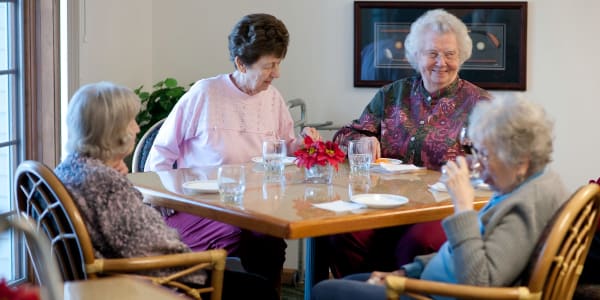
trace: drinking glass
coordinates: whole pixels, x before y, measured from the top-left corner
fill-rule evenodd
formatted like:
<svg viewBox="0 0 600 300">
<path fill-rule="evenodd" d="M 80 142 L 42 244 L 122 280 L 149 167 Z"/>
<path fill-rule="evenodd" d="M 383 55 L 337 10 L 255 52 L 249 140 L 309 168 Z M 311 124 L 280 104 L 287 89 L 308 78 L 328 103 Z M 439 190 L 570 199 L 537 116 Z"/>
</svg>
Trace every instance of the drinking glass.
<svg viewBox="0 0 600 300">
<path fill-rule="evenodd" d="M 246 182 L 245 175 L 245 170 L 244 166 L 240 165 L 224 165 L 218 168 L 218 180 L 219 192 L 221 201 L 226 203 L 241 204 L 243 199 L 243 195 L 245 191 L 245 186 Z"/>
<path fill-rule="evenodd" d="M 286 142 L 285 140 L 269 140 L 267 141 L 263 141 L 262 148 L 262 153 L 263 163 L 265 170 L 265 180 L 272 182 L 277 182 L 282 180 L 284 173 L 284 160 L 287 155 Z"/>
<path fill-rule="evenodd" d="M 468 127 L 462 127 L 459 136 L 459 142 L 462 148 L 465 153 L 465 158 L 467 162 L 469 169 L 469 175 L 471 184 L 475 187 L 484 182 L 481 176 L 481 170 L 482 166 L 480 160 L 478 159 L 477 152 L 473 150 L 473 145 L 472 141 L 468 135 Z M 447 179 L 447 176 L 443 171 L 439 181 L 444 183 Z"/>
<path fill-rule="evenodd" d="M 465 153 L 465 157 L 469 166 L 470 176 L 470 180 L 474 187 L 483 182 L 481 175 L 481 163 L 477 156 L 477 152 L 473 150 L 473 144 L 471 139 L 468 135 L 468 127 L 462 127 L 460 133 L 459 140 L 462 148 Z"/>
<path fill-rule="evenodd" d="M 364 194 L 369 193 L 372 187 L 371 176 L 368 174 L 352 174 L 352 172 L 349 176 L 348 192 L 350 200 L 354 195 L 360 194 Z"/>
<path fill-rule="evenodd" d="M 348 156 L 350 167 L 351 173 L 364 173 L 368 174 L 372 160 L 373 146 L 371 141 L 363 139 L 364 140 L 353 140 L 349 142 L 348 147 Z"/>
<path fill-rule="evenodd" d="M 467 156 L 472 154 L 472 142 L 468 135 L 468 128 L 466 127 L 462 127 L 459 136 L 459 140 L 461 147 Z"/>
</svg>

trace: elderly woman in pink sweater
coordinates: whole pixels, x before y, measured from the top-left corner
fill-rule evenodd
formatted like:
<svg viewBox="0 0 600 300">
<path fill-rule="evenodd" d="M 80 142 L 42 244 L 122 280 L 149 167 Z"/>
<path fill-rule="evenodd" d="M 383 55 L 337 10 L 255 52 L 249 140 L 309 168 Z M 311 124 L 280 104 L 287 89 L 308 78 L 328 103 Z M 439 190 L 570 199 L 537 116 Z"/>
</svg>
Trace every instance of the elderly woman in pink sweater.
<svg viewBox="0 0 600 300">
<path fill-rule="evenodd" d="M 293 121 L 282 95 L 271 83 L 280 76 L 280 65 L 286 54 L 289 40 L 289 34 L 283 22 L 269 14 L 252 14 L 244 17 L 235 25 L 229 36 L 230 58 L 235 68 L 232 73 L 200 80 L 180 99 L 164 122 L 151 148 L 145 169 L 155 171 L 171 169 L 175 162 L 178 168 L 200 167 L 249 162 L 252 157 L 261 155 L 263 140 L 282 139 L 287 141 L 287 149 L 290 154 L 301 145 L 302 139 L 295 138 Z M 239 256 L 244 267 L 248 270 L 262 275 L 269 279 L 275 287 L 279 287 L 281 270 L 284 262 L 286 245 L 284 240 L 244 230 L 231 225 L 181 212 L 176 212 L 166 217 L 166 223 L 178 230 L 186 244 L 196 251 L 223 247 L 232 256 Z M 303 134 L 318 138 L 318 134 L 314 128 L 303 128 Z"/>
</svg>

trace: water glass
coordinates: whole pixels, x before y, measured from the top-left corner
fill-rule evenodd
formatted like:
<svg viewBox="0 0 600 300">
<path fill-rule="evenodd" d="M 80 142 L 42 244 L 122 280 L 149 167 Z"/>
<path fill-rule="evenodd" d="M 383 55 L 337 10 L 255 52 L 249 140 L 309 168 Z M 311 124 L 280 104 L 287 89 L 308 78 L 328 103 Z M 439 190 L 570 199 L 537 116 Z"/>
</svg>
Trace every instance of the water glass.
<svg viewBox="0 0 600 300">
<path fill-rule="evenodd" d="M 245 175 L 245 170 L 244 166 L 240 165 L 224 165 L 218 168 L 218 180 L 219 192 L 221 200 L 226 203 L 241 204 L 243 199 L 243 195 L 245 191 L 245 186 L 246 182 Z"/>
<path fill-rule="evenodd" d="M 482 171 L 482 167 L 481 163 L 474 152 L 473 154 L 465 156 L 466 161 L 469 168 L 469 178 L 471 183 L 474 188 L 481 184 L 484 183 L 481 172 Z M 445 172 L 445 168 L 442 168 L 442 174 L 438 181 L 444 183 L 447 181 L 448 176 Z"/>
<path fill-rule="evenodd" d="M 285 140 L 270 140 L 268 141 L 263 141 L 262 148 L 262 153 L 263 163 L 265 170 L 265 180 L 269 182 L 277 182 L 281 181 L 284 177 L 284 160 L 287 155 L 286 142 Z"/>
<path fill-rule="evenodd" d="M 348 192 L 350 200 L 353 196 L 353 195 L 370 193 L 372 186 L 371 176 L 368 174 L 352 174 L 352 172 L 349 176 Z"/>
<path fill-rule="evenodd" d="M 371 140 L 353 140 L 349 142 L 347 150 L 351 173 L 363 173 L 368 174 L 369 172 L 372 159 L 373 147 Z"/>
</svg>

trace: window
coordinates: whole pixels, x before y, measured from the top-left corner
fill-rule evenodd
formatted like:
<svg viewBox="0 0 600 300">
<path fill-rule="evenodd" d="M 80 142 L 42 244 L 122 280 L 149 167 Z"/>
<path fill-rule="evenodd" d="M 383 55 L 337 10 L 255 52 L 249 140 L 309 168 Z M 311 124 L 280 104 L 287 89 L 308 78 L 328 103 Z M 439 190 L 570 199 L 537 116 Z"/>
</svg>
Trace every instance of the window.
<svg viewBox="0 0 600 300">
<path fill-rule="evenodd" d="M 0 214 L 10 214 L 13 208 L 12 185 L 14 171 L 23 157 L 23 143 L 24 139 L 20 122 L 23 118 L 23 94 L 22 90 L 23 74 L 21 55 L 23 47 L 22 28 L 22 6 L 19 0 L 0 1 Z M 0 277 L 11 281 L 20 279 L 24 277 L 24 264 L 14 263 L 19 260 L 23 253 L 18 238 L 10 232 L 5 232 L 0 237 Z"/>
<path fill-rule="evenodd" d="M 14 173 L 19 163 L 25 159 L 37 160 L 53 168 L 58 162 L 60 155 L 60 132 L 59 45 L 59 3 L 54 0 L 0 0 L 0 216 L 14 213 L 12 194 Z M 28 279 L 27 257 L 23 245 L 17 237 L 9 233 L 0 235 L 0 278 L 7 278 L 10 284 Z"/>
</svg>

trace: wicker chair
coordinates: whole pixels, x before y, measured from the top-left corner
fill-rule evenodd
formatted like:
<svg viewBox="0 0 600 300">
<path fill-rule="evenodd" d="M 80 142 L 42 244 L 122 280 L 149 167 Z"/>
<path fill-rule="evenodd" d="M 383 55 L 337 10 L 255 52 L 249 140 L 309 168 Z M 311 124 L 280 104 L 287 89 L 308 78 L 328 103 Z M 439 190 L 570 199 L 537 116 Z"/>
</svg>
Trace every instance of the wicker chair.
<svg viewBox="0 0 600 300">
<path fill-rule="evenodd" d="M 546 228 L 530 261 L 530 265 L 525 271 L 521 281 L 527 285 L 515 287 L 482 287 L 444 283 L 414 279 L 396 276 L 387 276 L 386 281 L 387 299 L 398 299 L 400 294 L 406 294 L 416 299 L 431 299 L 427 295 L 440 295 L 462 299 L 554 299 L 558 300 L 571 299 L 574 291 L 595 231 L 599 216 L 600 202 L 600 187 L 596 184 L 589 184 L 579 189 L 560 209 Z"/>
<path fill-rule="evenodd" d="M 132 158 L 132 172 L 143 172 L 148 155 L 149 152 L 157 135 L 165 120 L 166 119 L 162 119 L 150 127 L 139 140 L 134 150 Z"/>
<path fill-rule="evenodd" d="M 207 251 L 157 256 L 114 259 L 99 259 L 95 258 L 91 241 L 83 219 L 70 195 L 62 183 L 48 167 L 38 162 L 32 161 L 26 161 L 20 164 L 16 172 L 15 194 L 17 201 L 17 208 L 20 212 L 29 216 L 37 223 L 37 229 L 47 236 L 51 242 L 52 251 L 57 259 L 60 272 L 64 281 L 92 279 L 105 275 L 118 275 L 127 274 L 148 279 L 155 283 L 175 288 L 199 300 L 201 293 L 211 293 L 211 299 L 216 300 L 221 298 L 226 251 L 221 249 Z M 193 288 L 176 281 L 180 277 L 195 272 L 201 269 L 211 269 L 211 285 L 201 289 Z M 170 267 L 187 267 L 187 269 L 167 277 L 158 278 L 131 274 L 138 271 L 166 268 Z"/>
<path fill-rule="evenodd" d="M 36 224 L 27 215 L 14 216 L 4 215 L 0 217 L 0 233 L 11 228 L 14 230 L 15 234 L 22 233 L 25 237 L 27 249 L 31 260 L 33 269 L 38 283 L 44 287 L 45 291 L 45 300 L 63 300 L 63 282 L 58 269 L 56 261 L 51 254 L 50 247 L 50 243 L 45 235 L 40 234 L 36 229 Z"/>
</svg>

